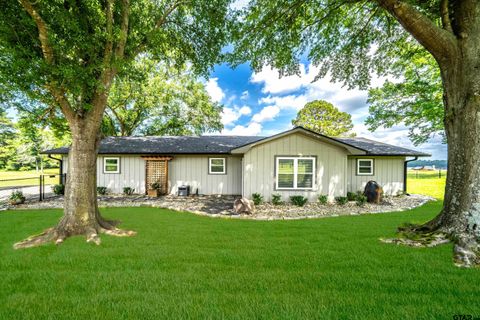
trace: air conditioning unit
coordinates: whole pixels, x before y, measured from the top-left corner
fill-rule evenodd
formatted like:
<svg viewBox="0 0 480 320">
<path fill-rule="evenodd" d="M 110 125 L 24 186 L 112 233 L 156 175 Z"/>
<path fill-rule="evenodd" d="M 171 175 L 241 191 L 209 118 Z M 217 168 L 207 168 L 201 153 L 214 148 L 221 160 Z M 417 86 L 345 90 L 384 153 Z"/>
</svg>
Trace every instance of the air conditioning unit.
<svg viewBox="0 0 480 320">
<path fill-rule="evenodd" d="M 178 196 L 189 196 L 190 194 L 190 186 L 186 185 L 183 185 L 178 187 Z"/>
</svg>

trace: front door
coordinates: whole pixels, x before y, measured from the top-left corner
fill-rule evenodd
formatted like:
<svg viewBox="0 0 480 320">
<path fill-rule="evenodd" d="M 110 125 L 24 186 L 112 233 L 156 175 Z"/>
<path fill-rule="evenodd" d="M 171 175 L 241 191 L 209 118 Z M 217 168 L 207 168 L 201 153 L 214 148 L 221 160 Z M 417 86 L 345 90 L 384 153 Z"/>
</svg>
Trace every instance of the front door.
<svg viewBox="0 0 480 320">
<path fill-rule="evenodd" d="M 160 194 L 168 194 L 168 160 L 146 160 L 146 190 L 151 189 L 151 185 L 154 183 L 158 183 L 160 186 L 159 190 Z"/>
</svg>

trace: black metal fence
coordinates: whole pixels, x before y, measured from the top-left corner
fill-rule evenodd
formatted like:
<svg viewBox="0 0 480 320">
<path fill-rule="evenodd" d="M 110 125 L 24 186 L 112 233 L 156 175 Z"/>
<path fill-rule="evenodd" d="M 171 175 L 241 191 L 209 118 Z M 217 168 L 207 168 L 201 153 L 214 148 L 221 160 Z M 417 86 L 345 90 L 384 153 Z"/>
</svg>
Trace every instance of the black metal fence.
<svg viewBox="0 0 480 320">
<path fill-rule="evenodd" d="M 53 190 L 53 186 L 57 184 L 65 184 L 66 178 L 66 174 L 43 174 L 38 176 L 17 178 L 0 179 L 0 201 L 8 199 L 12 192 L 17 191 L 21 191 L 27 199 L 31 199 L 32 200 L 37 199 L 40 201 L 56 196 Z"/>
<path fill-rule="evenodd" d="M 440 178 L 445 178 L 447 173 L 447 170 L 443 169 L 425 170 L 417 170 L 409 169 L 408 172 L 408 178 L 417 179 L 428 179 L 437 178 L 442 179 Z"/>
</svg>

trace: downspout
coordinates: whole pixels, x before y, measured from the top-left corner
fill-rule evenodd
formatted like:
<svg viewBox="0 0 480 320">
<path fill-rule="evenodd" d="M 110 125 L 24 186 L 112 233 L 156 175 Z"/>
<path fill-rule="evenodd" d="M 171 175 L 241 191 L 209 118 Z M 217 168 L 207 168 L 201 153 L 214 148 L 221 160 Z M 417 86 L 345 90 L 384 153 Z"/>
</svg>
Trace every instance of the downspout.
<svg viewBox="0 0 480 320">
<path fill-rule="evenodd" d="M 406 194 L 408 195 L 406 191 L 407 191 L 407 164 L 412 161 L 416 161 L 418 158 L 418 156 L 415 156 L 413 159 L 407 160 L 404 161 L 404 179 L 403 188 L 404 194 Z"/>
<path fill-rule="evenodd" d="M 48 154 L 48 158 L 59 161 L 60 170 L 59 183 L 59 184 L 63 184 L 63 160 L 58 158 L 52 157 L 51 154 Z"/>
</svg>

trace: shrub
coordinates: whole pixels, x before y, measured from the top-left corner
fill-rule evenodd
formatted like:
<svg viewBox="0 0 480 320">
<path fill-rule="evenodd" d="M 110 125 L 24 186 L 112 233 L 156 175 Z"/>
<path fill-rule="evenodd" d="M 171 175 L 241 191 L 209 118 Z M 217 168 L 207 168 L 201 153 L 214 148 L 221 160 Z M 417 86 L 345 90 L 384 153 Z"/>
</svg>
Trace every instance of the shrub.
<svg viewBox="0 0 480 320">
<path fill-rule="evenodd" d="M 367 201 L 367 197 L 364 195 L 357 195 L 356 200 L 356 204 L 361 207 L 365 205 Z"/>
<path fill-rule="evenodd" d="M 123 194 L 126 195 L 131 195 L 133 194 L 135 189 L 130 187 L 124 187 L 123 190 Z"/>
<path fill-rule="evenodd" d="M 25 196 L 24 196 L 22 191 L 17 190 L 12 192 L 9 198 L 10 202 L 10 203 L 15 204 L 20 204 L 25 202 Z"/>
<path fill-rule="evenodd" d="M 272 197 L 272 204 L 276 205 L 280 205 L 283 204 L 283 201 L 281 201 L 281 194 L 273 194 Z"/>
<path fill-rule="evenodd" d="M 54 194 L 57 195 L 64 195 L 65 190 L 65 186 L 62 184 L 57 184 L 52 187 L 52 189 Z"/>
<path fill-rule="evenodd" d="M 328 203 L 328 196 L 326 195 L 321 195 L 318 197 L 318 201 L 322 204 L 323 204 L 323 205 Z"/>
<path fill-rule="evenodd" d="M 253 201 L 255 205 L 261 205 L 259 204 L 263 203 L 263 196 L 261 194 L 257 193 L 253 193 L 252 196 Z"/>
<path fill-rule="evenodd" d="M 357 197 L 357 194 L 353 192 L 347 192 L 347 197 L 348 201 L 355 201 Z"/>
<path fill-rule="evenodd" d="M 100 195 L 106 195 L 107 191 L 107 187 L 102 186 L 98 186 L 100 187 L 97 187 L 97 193 Z M 125 193 L 125 190 L 124 191 Z"/>
<path fill-rule="evenodd" d="M 161 189 L 161 187 L 160 183 L 156 182 L 151 184 L 151 189 L 157 190 Z"/>
<path fill-rule="evenodd" d="M 292 203 L 293 204 L 300 207 L 304 206 L 308 200 L 308 199 L 302 196 L 290 196 L 290 200 Z"/>
<path fill-rule="evenodd" d="M 335 199 L 336 203 L 340 205 L 344 205 L 348 202 L 348 198 L 343 196 L 337 196 L 339 197 L 335 197 Z"/>
</svg>

